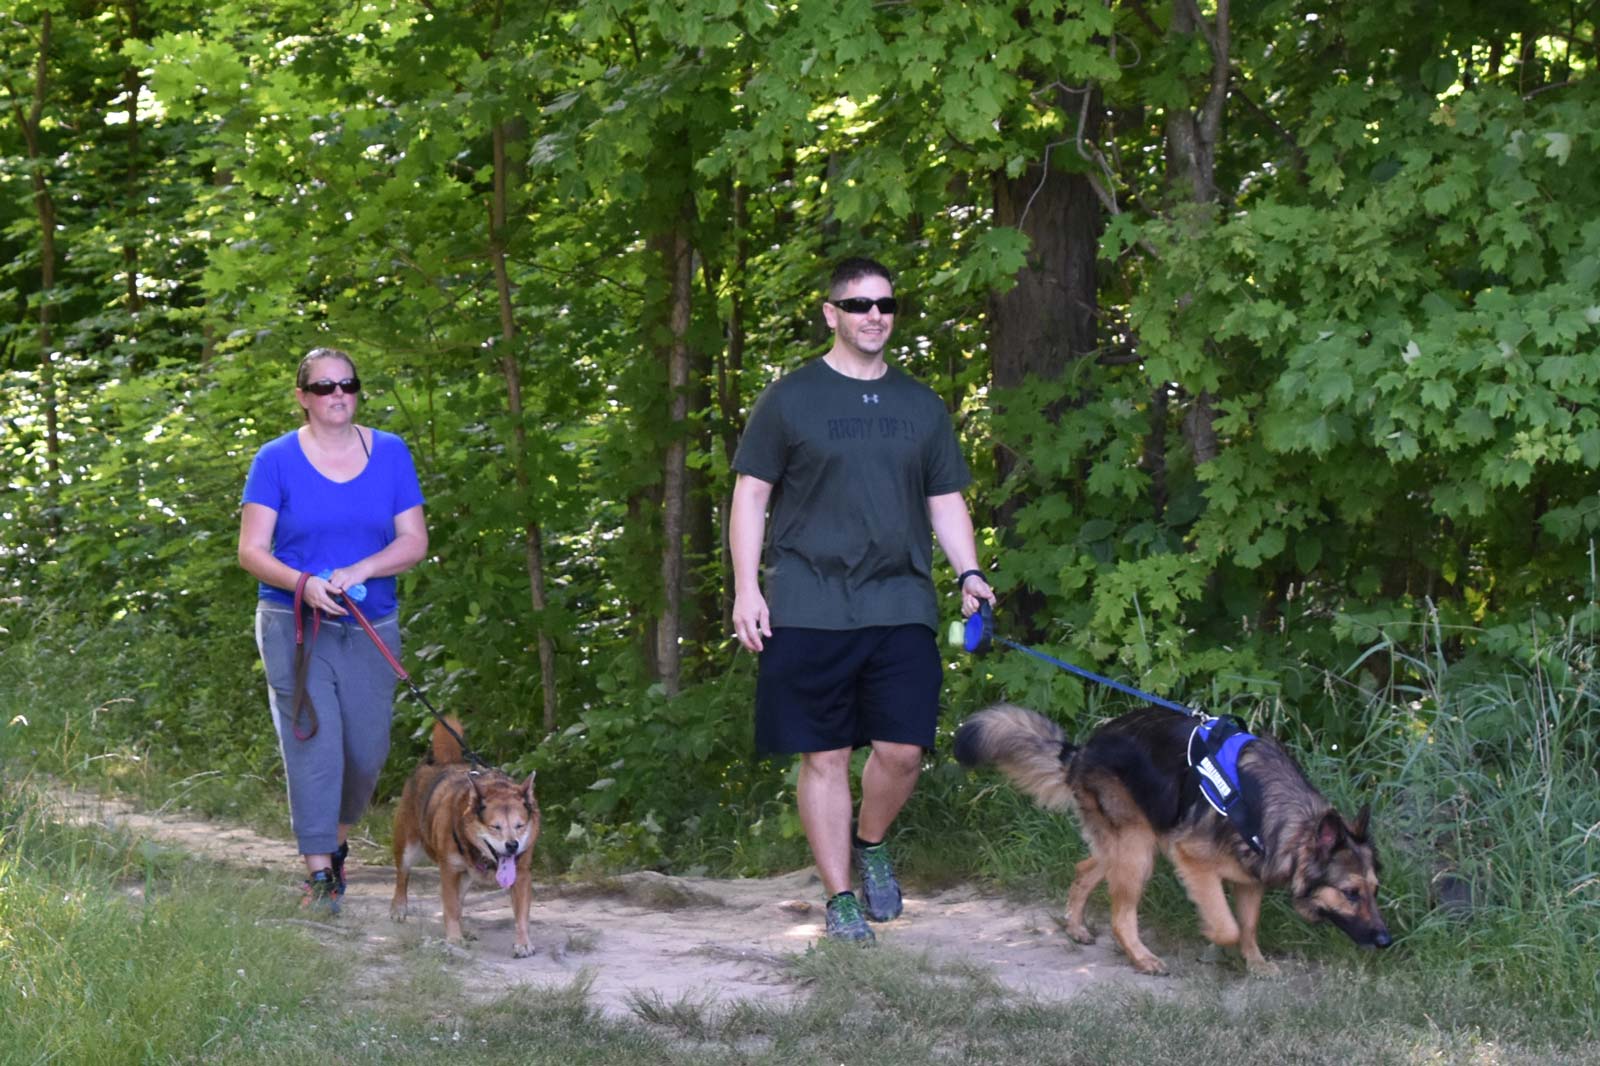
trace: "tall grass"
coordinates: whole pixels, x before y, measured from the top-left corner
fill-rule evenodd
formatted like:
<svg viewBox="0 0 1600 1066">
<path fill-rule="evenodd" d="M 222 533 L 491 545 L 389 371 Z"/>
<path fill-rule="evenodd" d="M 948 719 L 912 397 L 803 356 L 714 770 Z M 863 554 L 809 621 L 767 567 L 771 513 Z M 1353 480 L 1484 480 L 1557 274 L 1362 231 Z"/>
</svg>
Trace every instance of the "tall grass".
<svg viewBox="0 0 1600 1066">
<path fill-rule="evenodd" d="M 1368 765 L 1379 795 L 1379 819 L 1399 876 L 1385 877 L 1396 899 L 1409 955 L 1455 966 L 1507 997 L 1597 1030 L 1600 1026 L 1600 707 L 1594 643 L 1571 633 L 1531 649 L 1522 661 L 1492 669 L 1460 669 L 1436 659 L 1407 659 L 1408 672 L 1422 680 L 1397 700 L 1372 702 L 1367 742 L 1353 756 Z"/>
<path fill-rule="evenodd" d="M 288 915 L 295 902 L 284 894 L 210 876 L 180 856 L 131 839 L 52 823 L 34 790 L 16 781 L 0 783 L 0 1056 L 6 1063 L 109 1063 L 178 1061 L 203 1058 L 208 1048 L 278 1024 L 337 971 L 338 962 L 275 921 Z"/>
<path fill-rule="evenodd" d="M 258 824 L 285 820 L 278 753 L 257 660 L 251 655 L 248 630 L 222 635 L 175 632 L 157 620 L 129 617 L 114 625 L 94 626 L 50 612 L 0 611 L 0 758 L 66 778 L 78 786 L 133 796 L 149 807 L 185 806 Z"/>
</svg>

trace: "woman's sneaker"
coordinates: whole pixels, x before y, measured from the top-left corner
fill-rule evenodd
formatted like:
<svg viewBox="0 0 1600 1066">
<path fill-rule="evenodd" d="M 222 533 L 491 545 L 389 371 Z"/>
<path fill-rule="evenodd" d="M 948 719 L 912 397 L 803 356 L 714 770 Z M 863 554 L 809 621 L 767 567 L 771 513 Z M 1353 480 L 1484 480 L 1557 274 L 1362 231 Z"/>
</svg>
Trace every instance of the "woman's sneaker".
<svg viewBox="0 0 1600 1066">
<path fill-rule="evenodd" d="M 303 882 L 304 894 L 301 905 L 317 917 L 331 917 L 340 914 L 339 894 L 337 890 L 337 882 L 331 869 L 316 870 L 307 881 Z"/>
<path fill-rule="evenodd" d="M 860 876 L 866 915 L 873 921 L 884 922 L 898 918 L 902 912 L 902 893 L 884 842 L 868 847 L 852 846 L 854 865 Z"/>
<path fill-rule="evenodd" d="M 339 848 L 331 854 L 332 869 L 336 885 L 334 894 L 336 899 L 341 899 L 346 892 L 345 863 L 349 853 L 348 842 L 340 844 Z"/>
<path fill-rule="evenodd" d="M 828 938 L 852 942 L 869 943 L 875 941 L 875 935 L 867 924 L 858 901 L 853 893 L 846 891 L 838 894 L 829 899 L 826 906 L 826 918 L 825 933 Z"/>
</svg>

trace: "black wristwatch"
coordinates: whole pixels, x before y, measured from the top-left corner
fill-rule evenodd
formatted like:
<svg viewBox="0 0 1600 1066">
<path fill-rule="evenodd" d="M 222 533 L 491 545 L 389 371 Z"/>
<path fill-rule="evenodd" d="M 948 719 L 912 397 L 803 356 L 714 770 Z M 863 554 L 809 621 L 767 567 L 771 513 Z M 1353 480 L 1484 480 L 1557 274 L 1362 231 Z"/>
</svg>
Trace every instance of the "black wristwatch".
<svg viewBox="0 0 1600 1066">
<path fill-rule="evenodd" d="M 957 581 L 958 591 L 964 591 L 965 581 L 972 576 L 977 576 L 987 581 L 986 575 L 980 569 L 968 569 L 959 575 Z"/>
</svg>

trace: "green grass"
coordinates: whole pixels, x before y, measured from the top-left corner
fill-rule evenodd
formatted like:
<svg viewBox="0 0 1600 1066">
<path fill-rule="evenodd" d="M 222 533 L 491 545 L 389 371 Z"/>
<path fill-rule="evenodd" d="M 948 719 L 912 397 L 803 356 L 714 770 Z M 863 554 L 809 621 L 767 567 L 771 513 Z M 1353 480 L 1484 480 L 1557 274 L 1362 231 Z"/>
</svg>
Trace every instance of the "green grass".
<svg viewBox="0 0 1600 1066">
<path fill-rule="evenodd" d="M 1470 982 L 1443 974 L 1428 982 L 1373 977 L 1336 968 L 1282 983 L 1243 981 L 1158 995 L 1118 992 L 1089 993 L 1065 1007 L 1004 996 L 988 977 L 885 948 L 824 945 L 795 959 L 794 972 L 809 984 L 810 999 L 795 1007 L 639 996 L 629 1019 L 604 1018 L 589 1006 L 582 983 L 551 990 L 522 989 L 489 1006 L 471 1007 L 435 996 L 426 1008 L 320 1012 L 315 1032 L 280 1026 L 208 1048 L 207 1062 L 321 1063 L 336 1048 L 339 1061 L 360 1064 L 445 1061 L 625 1066 L 662 1064 L 823 1064 L 870 1062 L 884 1066 L 924 1066 L 929 1063 L 1161 1064 L 1196 1058 L 1258 1063 L 1341 1064 L 1485 1063 L 1500 1066 L 1600 1062 L 1600 1046 L 1591 1041 L 1549 1042 L 1537 1022 L 1473 992 Z"/>
<path fill-rule="evenodd" d="M 789 973 L 806 991 L 796 1006 L 636 995 L 629 1018 L 603 1017 L 590 1005 L 584 980 L 565 987 L 522 988 L 486 1006 L 470 1002 L 461 986 L 471 973 L 441 966 L 427 951 L 400 952 L 378 969 L 360 972 L 336 948 L 318 944 L 295 922 L 293 898 L 219 867 L 197 872 L 183 857 L 132 840 L 49 824 L 26 785 L 5 785 L 0 850 L 0 1061 L 20 1063 L 214 1062 L 287 1064 L 433 1062 L 592 1064 L 877 1063 L 1170 1063 L 1196 1054 L 1262 1063 L 1575 1063 L 1600 1061 L 1600 1045 L 1581 1031 L 1507 1001 L 1473 966 L 1407 954 L 1342 963 L 1292 964 L 1284 981 L 1251 981 L 1226 968 L 1153 994 L 1095 990 L 1062 1006 L 1008 994 L 984 971 L 894 949 L 822 944 L 793 958 Z"/>
<path fill-rule="evenodd" d="M 1406 951 L 1420 958 L 1440 958 L 1506 998 L 1594 1031 L 1600 1030 L 1600 710 L 1593 643 L 1569 639 L 1551 645 L 1523 666 L 1456 681 L 1438 664 L 1412 663 L 1426 682 L 1406 694 L 1406 704 L 1372 702 L 1367 745 L 1351 756 L 1367 764 L 1388 839 L 1386 874 L 1404 930 Z M 1454 886 L 1457 902 L 1442 906 L 1441 886 Z"/>
<path fill-rule="evenodd" d="M 985 975 L 884 949 L 866 952 L 847 946 L 825 945 L 799 959 L 795 968 L 815 989 L 811 1002 L 795 1010 L 743 1007 L 703 1008 L 691 1002 L 641 1012 L 653 1022 L 703 1046 L 723 1046 L 729 1057 L 702 1061 L 919 1063 L 1168 1063 L 1195 1059 L 1266 1063 L 1395 1063 L 1472 1061 L 1476 1056 L 1495 1063 L 1594 1061 L 1600 1050 L 1591 1040 L 1562 1047 L 1546 1043 L 1537 1023 L 1473 992 L 1469 984 L 1445 976 L 1424 984 L 1333 968 L 1286 982 L 1224 981 L 1213 987 L 1193 986 L 1164 995 L 1109 991 L 1087 993 L 1066 1007 L 1009 998 Z"/>
<path fill-rule="evenodd" d="M 280 922 L 291 916 L 297 901 L 285 894 L 212 874 L 181 856 L 143 842 L 49 823 L 26 784 L 0 783 L 0 1046 L 7 1062 L 84 1064 L 182 1060 L 300 1012 L 302 1001 L 327 985 L 338 971 L 338 963 Z"/>
<path fill-rule="evenodd" d="M 1600 718 L 1594 644 L 1568 636 L 1528 658 L 1470 668 L 1395 655 L 1411 687 L 1340 697 L 1362 743 L 1352 751 L 1318 751 L 1312 737 L 1287 735 L 1314 782 L 1347 813 L 1370 800 L 1383 863 L 1382 901 L 1398 945 L 1383 954 L 1359 952 L 1334 930 L 1300 922 L 1279 893 L 1269 894 L 1261 942 L 1295 976 L 1281 983 L 1248 982 L 1223 965 L 1213 994 L 1181 984 L 1156 1000 L 1098 992 L 1061 1008 L 999 997 L 985 976 L 949 971 L 892 952 L 813 952 L 795 962 L 813 997 L 798 1008 L 639 998 L 628 1024 L 597 1018 L 580 987 L 520 993 L 495 1007 L 469 1006 L 450 977 L 424 959 L 399 959 L 403 974 L 376 993 L 352 999 L 337 961 L 281 923 L 282 891 L 232 881 L 135 842 L 46 825 L 12 780 L 0 822 L 0 1061 L 324 1061 L 330 1044 L 349 1062 L 422 1061 L 470 1045 L 481 1062 L 858 1062 L 861 1046 L 902 1048 L 882 1061 L 1159 1062 L 1204 1050 L 1257 1061 L 1446 1062 L 1600 1061 L 1590 1033 L 1600 1031 Z M 123 657 L 44 633 L 8 645 L 0 663 L 7 718 L 0 722 L 0 766 L 14 777 L 32 766 L 86 787 L 129 792 L 148 806 L 185 803 L 282 834 L 283 802 L 274 752 L 243 741 L 227 747 L 219 766 L 195 766 L 198 729 L 119 702 L 147 698 Z M 922 890 L 973 879 L 1011 895 L 1060 905 L 1082 845 L 1070 821 L 1038 810 L 990 775 L 970 775 L 938 756 L 896 828 L 901 872 Z M 664 858 L 673 871 L 750 874 L 792 868 L 806 860 L 787 810 L 771 805 L 740 815 L 737 832 L 718 832 Z M 1194 911 L 1165 869 L 1152 882 L 1141 916 L 1159 950 L 1199 948 Z M 563 867 L 565 826 L 550 817 L 540 857 Z M 270 736 L 263 707 L 256 722 L 231 727 Z M 370 820 L 380 840 L 386 825 L 381 808 Z"/>
</svg>

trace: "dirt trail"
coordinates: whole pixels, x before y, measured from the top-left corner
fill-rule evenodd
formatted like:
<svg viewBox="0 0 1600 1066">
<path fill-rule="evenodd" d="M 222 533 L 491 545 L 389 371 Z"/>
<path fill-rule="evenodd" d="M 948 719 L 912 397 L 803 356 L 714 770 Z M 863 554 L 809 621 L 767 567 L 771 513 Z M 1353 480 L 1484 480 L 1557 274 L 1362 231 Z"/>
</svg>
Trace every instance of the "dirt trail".
<svg viewBox="0 0 1600 1066">
<path fill-rule="evenodd" d="M 630 1015 L 633 997 L 658 995 L 665 1001 L 789 1001 L 806 994 L 789 975 L 786 959 L 821 936 L 820 886 L 811 868 L 774 878 L 721 880 L 636 873 L 593 884 L 536 884 L 531 930 L 535 956 L 514 961 L 509 894 L 475 889 L 467 895 L 463 923 L 480 937 L 460 950 L 443 946 L 436 871 L 417 869 L 411 887 L 413 918 L 402 925 L 389 921 L 393 868 L 352 861 L 343 914 L 332 923 L 308 923 L 319 937 L 347 951 L 357 944 L 377 971 L 426 942 L 469 963 L 478 977 L 467 986 L 501 988 L 513 984 L 564 987 L 582 975 L 591 978 L 591 1002 L 610 1015 Z M 1173 990 L 1172 980 L 1137 976 L 1104 934 L 1096 945 L 1079 946 L 1063 933 L 1055 919 L 1061 901 L 1024 905 L 960 887 L 929 894 L 908 892 L 902 918 L 876 927 L 880 942 L 946 962 L 977 964 L 1008 989 L 1056 1002 L 1108 981 L 1157 992 Z M 119 830 L 296 885 L 302 875 L 291 843 L 177 812 L 143 813 L 122 802 L 58 790 L 51 795 L 65 819 Z M 357 854 L 377 855 L 376 847 L 357 847 Z"/>
</svg>

